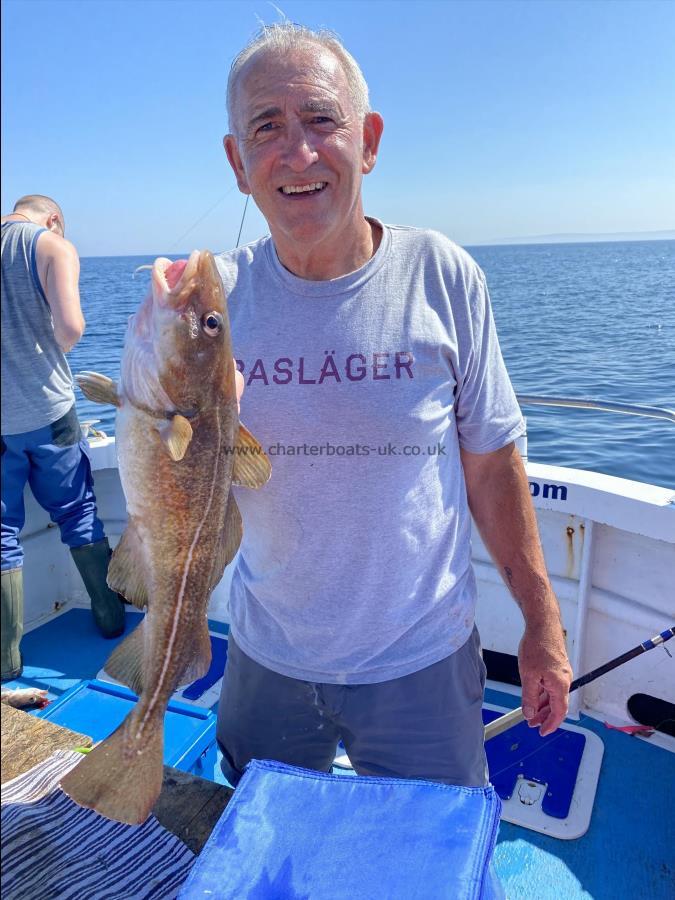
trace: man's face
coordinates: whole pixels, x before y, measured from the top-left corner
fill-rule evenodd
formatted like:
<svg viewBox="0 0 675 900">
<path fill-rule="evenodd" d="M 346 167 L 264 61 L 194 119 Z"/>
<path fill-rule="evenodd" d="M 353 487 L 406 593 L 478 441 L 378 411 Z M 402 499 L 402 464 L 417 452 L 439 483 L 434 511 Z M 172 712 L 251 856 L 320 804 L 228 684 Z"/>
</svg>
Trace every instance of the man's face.
<svg viewBox="0 0 675 900">
<path fill-rule="evenodd" d="M 300 250 L 336 242 L 355 224 L 362 221 L 361 186 L 362 175 L 373 169 L 381 130 L 381 118 L 373 113 L 361 121 L 353 108 L 346 77 L 338 60 L 332 53 L 319 47 L 305 47 L 282 56 L 275 52 L 263 51 L 252 58 L 241 71 L 234 93 L 234 135 L 225 136 L 224 145 L 242 192 L 251 194 L 267 221 L 278 249 Z"/>
</svg>

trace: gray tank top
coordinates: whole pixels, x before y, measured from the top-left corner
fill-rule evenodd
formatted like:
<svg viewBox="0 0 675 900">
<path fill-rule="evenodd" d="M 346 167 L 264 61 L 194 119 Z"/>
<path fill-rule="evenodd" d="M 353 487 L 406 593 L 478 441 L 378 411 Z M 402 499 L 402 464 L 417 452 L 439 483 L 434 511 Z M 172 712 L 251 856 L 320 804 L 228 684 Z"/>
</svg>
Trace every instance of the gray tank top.
<svg viewBox="0 0 675 900">
<path fill-rule="evenodd" d="M 44 427 L 65 415 L 74 404 L 72 375 L 64 354 L 55 339 L 51 312 L 38 277 L 36 257 L 37 236 L 46 229 L 32 223 L 6 222 L 1 225 L 0 253 L 2 274 L 1 330 L 1 428 L 2 434 L 18 434 Z"/>
</svg>

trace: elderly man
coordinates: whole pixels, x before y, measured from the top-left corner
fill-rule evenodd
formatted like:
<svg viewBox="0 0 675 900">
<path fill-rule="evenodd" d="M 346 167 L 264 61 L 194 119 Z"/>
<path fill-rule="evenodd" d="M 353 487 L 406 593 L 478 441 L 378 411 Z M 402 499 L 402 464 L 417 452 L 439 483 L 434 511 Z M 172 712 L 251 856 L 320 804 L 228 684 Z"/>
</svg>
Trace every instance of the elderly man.
<svg viewBox="0 0 675 900">
<path fill-rule="evenodd" d="M 124 607 L 119 597 L 106 586 L 110 549 L 97 513 L 90 466 L 77 417 L 70 370 L 65 355 L 79 340 L 85 330 L 79 295 L 79 260 L 75 246 L 64 238 L 65 226 L 62 210 L 50 197 L 34 194 L 19 198 L 10 214 L 2 218 L 2 455 L 2 681 L 17 678 L 22 674 L 20 643 L 23 631 L 23 553 L 19 537 L 25 518 L 23 497 L 26 484 L 59 527 L 63 542 L 67 544 L 89 595 L 95 624 L 105 637 L 116 637 L 124 630 Z"/>
<path fill-rule="evenodd" d="M 235 784 L 250 758 L 267 758 L 328 771 L 341 738 L 357 773 L 428 779 L 465 786 L 486 783 L 481 711 L 485 674 L 474 617 L 477 589 L 470 561 L 471 512 L 526 621 L 519 656 L 525 714 L 530 725 L 549 735 L 565 717 L 570 676 L 558 605 L 547 577 L 524 469 L 513 441 L 523 432 L 523 421 L 501 357 L 483 273 L 467 254 L 439 233 L 385 224 L 363 213 L 361 177 L 374 169 L 383 128 L 383 117 L 369 109 L 367 86 L 356 62 L 333 36 L 286 23 L 267 28 L 234 60 L 228 86 L 229 133 L 223 143 L 241 192 L 252 195 L 268 223 L 271 236 L 221 256 L 219 263 L 230 307 L 235 353 L 246 382 L 245 420 L 275 456 L 273 478 L 263 491 L 238 495 L 246 531 L 232 586 L 230 647 L 219 710 L 218 737 L 226 776 Z"/>
</svg>

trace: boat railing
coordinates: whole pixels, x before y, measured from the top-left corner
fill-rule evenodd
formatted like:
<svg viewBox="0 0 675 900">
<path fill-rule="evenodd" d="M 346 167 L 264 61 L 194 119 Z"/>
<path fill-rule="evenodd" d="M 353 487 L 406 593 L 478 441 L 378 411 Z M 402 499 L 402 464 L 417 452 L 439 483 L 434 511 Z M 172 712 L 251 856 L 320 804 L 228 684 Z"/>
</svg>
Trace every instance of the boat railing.
<svg viewBox="0 0 675 900">
<path fill-rule="evenodd" d="M 531 406 L 563 407 L 581 409 L 588 409 L 644 417 L 655 418 L 675 423 L 675 411 L 666 407 L 658 407 L 607 401 L 600 401 L 580 398 L 562 397 L 548 397 L 533 395 L 515 394 L 520 405 Z"/>
</svg>

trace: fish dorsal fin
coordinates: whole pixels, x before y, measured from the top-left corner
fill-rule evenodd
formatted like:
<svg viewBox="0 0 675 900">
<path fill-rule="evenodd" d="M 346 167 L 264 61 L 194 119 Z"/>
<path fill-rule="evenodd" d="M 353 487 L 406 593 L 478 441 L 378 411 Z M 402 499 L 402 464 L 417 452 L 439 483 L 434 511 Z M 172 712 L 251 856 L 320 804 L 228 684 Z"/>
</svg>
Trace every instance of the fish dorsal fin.
<svg viewBox="0 0 675 900">
<path fill-rule="evenodd" d="M 105 664 L 104 669 L 109 676 L 131 688 L 139 696 L 143 690 L 144 625 L 144 619 L 131 634 L 116 647 Z"/>
<path fill-rule="evenodd" d="M 74 379 L 87 399 L 93 402 L 104 404 L 111 404 L 117 407 L 121 405 L 116 383 L 108 377 L 99 373 L 88 371 L 84 371 L 75 375 Z"/>
<path fill-rule="evenodd" d="M 271 465 L 269 459 L 259 443 L 243 424 L 240 424 L 236 445 L 232 478 L 232 483 L 256 489 L 262 487 L 269 479 L 271 475 Z"/>
<path fill-rule="evenodd" d="M 214 559 L 214 567 L 211 585 L 211 591 L 221 579 L 225 568 L 232 560 L 238 551 L 243 534 L 243 526 L 241 515 L 232 492 L 229 495 L 224 525 L 221 534 L 221 541 Z"/>
<path fill-rule="evenodd" d="M 158 426 L 158 431 L 161 439 L 171 459 L 176 462 L 183 459 L 193 436 L 193 430 L 188 420 L 180 414 L 176 414 L 169 420 Z"/>
<path fill-rule="evenodd" d="M 144 564 L 142 558 L 141 541 L 132 519 L 128 525 L 113 553 L 108 570 L 107 581 L 110 588 L 123 596 L 131 603 L 140 609 L 148 605 L 148 591 L 144 576 Z"/>
<path fill-rule="evenodd" d="M 179 680 L 177 687 L 186 686 L 206 675 L 210 667 L 212 655 L 210 638 L 207 619 L 205 615 L 201 624 L 198 624 L 194 631 L 191 658 Z"/>
</svg>

